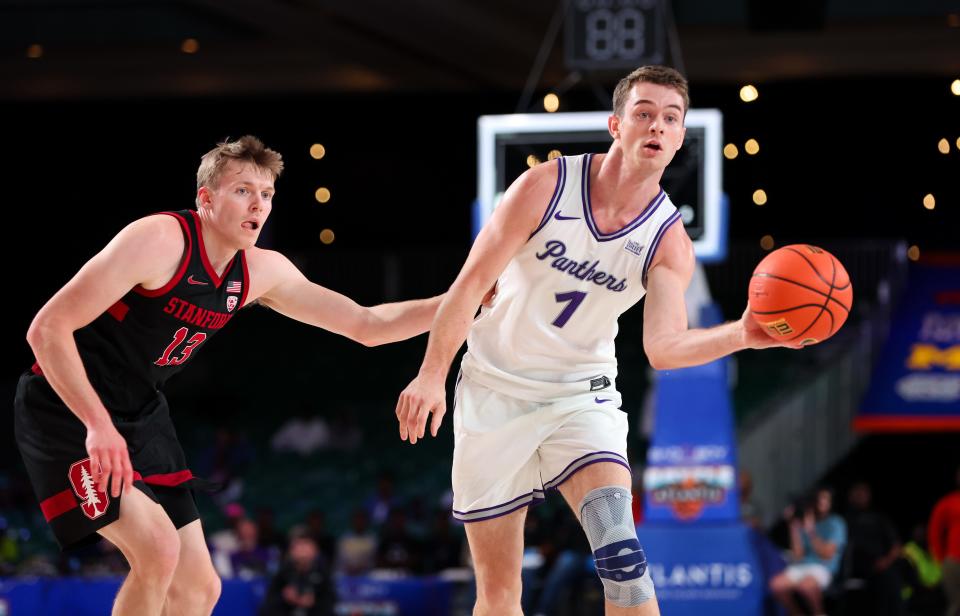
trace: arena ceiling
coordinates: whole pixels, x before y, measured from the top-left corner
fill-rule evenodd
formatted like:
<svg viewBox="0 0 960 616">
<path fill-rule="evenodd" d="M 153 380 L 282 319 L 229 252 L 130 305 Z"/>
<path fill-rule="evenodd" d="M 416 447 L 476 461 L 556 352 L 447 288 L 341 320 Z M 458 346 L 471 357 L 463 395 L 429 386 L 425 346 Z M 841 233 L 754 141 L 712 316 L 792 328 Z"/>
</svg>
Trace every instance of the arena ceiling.
<svg viewBox="0 0 960 616">
<path fill-rule="evenodd" d="M 0 0 L 0 100 L 29 100 L 290 93 L 400 91 L 433 92 L 494 90 L 517 91 L 524 87 L 559 5 L 551 0 Z M 674 0 L 672 4 L 685 68 L 692 80 L 704 82 L 737 82 L 854 75 L 960 75 L 960 3 L 941 0 L 793 0 L 775 14 L 757 15 L 765 0 Z M 569 80 L 561 36 L 547 50 L 540 86 Z"/>
</svg>

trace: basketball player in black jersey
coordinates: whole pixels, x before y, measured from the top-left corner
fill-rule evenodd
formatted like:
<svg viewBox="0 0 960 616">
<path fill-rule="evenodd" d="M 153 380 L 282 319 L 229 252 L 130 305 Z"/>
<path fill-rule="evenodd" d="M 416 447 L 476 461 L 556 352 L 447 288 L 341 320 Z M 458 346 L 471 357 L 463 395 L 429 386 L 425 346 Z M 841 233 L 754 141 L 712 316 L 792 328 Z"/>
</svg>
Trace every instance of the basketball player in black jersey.
<svg viewBox="0 0 960 616">
<path fill-rule="evenodd" d="M 241 308 L 255 301 L 290 317 L 371 346 L 404 339 L 427 331 L 441 298 L 365 307 L 307 280 L 284 255 L 254 246 L 270 211 L 275 181 L 283 167 L 281 156 L 250 136 L 219 145 L 204 156 L 198 171 L 197 209 L 144 217 L 126 227 L 45 304 L 32 322 L 27 337 L 37 362 L 19 381 L 15 402 L 16 439 L 42 510 L 63 548 L 96 538 L 97 533 L 117 544 L 132 568 L 115 601 L 113 614 L 210 614 L 219 596 L 220 582 L 211 562 L 191 490 L 198 482 L 189 469 L 172 424 L 162 389 L 163 383 L 202 351 L 208 338 L 222 329 Z"/>
</svg>

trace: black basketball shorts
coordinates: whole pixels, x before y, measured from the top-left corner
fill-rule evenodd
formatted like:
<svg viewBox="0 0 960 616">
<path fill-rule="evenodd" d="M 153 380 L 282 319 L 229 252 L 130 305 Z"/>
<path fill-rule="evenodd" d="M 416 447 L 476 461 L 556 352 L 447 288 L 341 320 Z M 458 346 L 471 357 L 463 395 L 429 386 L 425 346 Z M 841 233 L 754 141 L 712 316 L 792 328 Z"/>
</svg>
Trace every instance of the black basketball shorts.
<svg viewBox="0 0 960 616">
<path fill-rule="evenodd" d="M 41 509 L 62 549 L 97 541 L 97 531 L 120 518 L 120 499 L 97 489 L 95 478 L 85 446 L 86 428 L 60 399 L 42 375 L 27 371 L 19 380 L 14 404 L 16 440 Z M 200 517 L 191 491 L 195 479 L 186 464 L 185 456 L 172 423 L 165 397 L 159 393 L 156 398 L 134 415 L 111 414 L 114 424 L 127 443 L 134 472 L 134 485 L 162 507 L 178 529 Z"/>
</svg>

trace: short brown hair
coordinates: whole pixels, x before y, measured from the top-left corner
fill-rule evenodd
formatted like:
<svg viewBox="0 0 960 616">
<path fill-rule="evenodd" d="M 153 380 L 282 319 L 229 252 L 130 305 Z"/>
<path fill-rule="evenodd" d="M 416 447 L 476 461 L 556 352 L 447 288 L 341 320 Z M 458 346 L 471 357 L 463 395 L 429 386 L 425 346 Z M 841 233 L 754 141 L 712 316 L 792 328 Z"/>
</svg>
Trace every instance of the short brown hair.
<svg viewBox="0 0 960 616">
<path fill-rule="evenodd" d="M 684 105 L 684 115 L 689 108 L 689 87 L 686 78 L 673 68 L 659 65 L 649 65 L 638 68 L 622 79 L 616 86 L 613 97 L 613 113 L 621 118 L 625 103 L 634 84 L 641 82 L 647 82 L 674 88 L 681 95 Z"/>
<path fill-rule="evenodd" d="M 282 173 L 284 165 L 281 154 L 266 147 L 260 139 L 249 134 L 234 141 L 225 140 L 203 156 L 197 172 L 197 190 L 203 187 L 214 188 L 217 184 L 224 169 L 231 160 L 251 163 L 261 170 L 269 171 L 275 180 Z M 196 204 L 199 206 L 199 197 Z"/>
</svg>

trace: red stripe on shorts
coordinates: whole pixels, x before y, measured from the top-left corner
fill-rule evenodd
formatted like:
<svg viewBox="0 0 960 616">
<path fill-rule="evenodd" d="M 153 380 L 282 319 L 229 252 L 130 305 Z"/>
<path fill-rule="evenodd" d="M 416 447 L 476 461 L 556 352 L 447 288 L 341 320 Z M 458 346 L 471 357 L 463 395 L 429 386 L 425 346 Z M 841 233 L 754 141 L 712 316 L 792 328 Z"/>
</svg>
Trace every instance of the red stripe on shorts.
<svg viewBox="0 0 960 616">
<path fill-rule="evenodd" d="M 40 506 L 45 518 L 48 522 L 57 517 L 79 506 L 72 490 L 67 489 L 48 498 L 41 502 Z"/>
<path fill-rule="evenodd" d="M 194 478 L 193 473 L 189 470 L 178 471 L 178 472 L 163 474 L 157 474 L 146 476 L 142 479 L 147 484 L 163 486 L 176 486 L 181 484 Z"/>
</svg>

